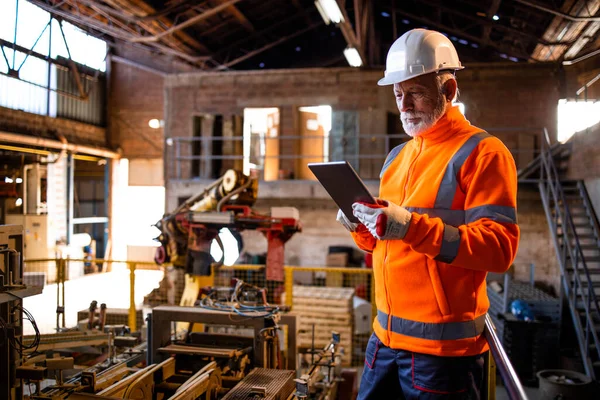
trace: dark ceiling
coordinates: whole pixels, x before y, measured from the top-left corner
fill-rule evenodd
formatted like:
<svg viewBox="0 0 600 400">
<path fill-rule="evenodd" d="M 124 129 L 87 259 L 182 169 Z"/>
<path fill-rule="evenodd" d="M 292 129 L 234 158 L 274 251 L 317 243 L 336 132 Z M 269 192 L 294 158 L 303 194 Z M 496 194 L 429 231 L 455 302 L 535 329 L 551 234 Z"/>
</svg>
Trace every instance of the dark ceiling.
<svg viewBox="0 0 600 400">
<path fill-rule="evenodd" d="M 454 41 L 463 62 L 483 62 L 504 61 L 523 62 L 562 61 L 576 58 L 600 47 L 598 36 L 600 0 L 460 0 L 337 0 L 346 15 L 346 21 L 338 25 L 326 25 L 317 10 L 314 0 L 207 0 L 201 1 L 179 0 L 28 0 L 33 3 L 109 42 L 117 49 L 125 43 L 135 47 L 146 48 L 181 62 L 194 69 L 229 70 L 348 66 L 342 52 L 350 43 L 359 49 L 368 68 L 384 65 L 387 50 L 395 38 L 411 28 L 424 27 L 441 31 Z"/>
</svg>

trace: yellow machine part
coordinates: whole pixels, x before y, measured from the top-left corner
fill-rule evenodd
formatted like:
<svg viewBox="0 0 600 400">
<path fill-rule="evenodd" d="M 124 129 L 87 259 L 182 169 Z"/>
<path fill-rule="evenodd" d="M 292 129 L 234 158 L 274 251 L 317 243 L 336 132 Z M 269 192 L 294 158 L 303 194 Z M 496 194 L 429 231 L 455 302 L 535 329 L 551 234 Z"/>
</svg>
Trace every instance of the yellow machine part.
<svg viewBox="0 0 600 400">
<path fill-rule="evenodd" d="M 185 274 L 185 284 L 183 293 L 181 298 L 180 305 L 189 307 L 193 306 L 198 298 L 201 287 L 214 286 L 214 268 L 213 268 L 210 276 L 193 276 L 189 274 Z M 178 332 L 185 330 L 192 332 L 203 332 L 204 324 L 194 324 L 190 331 L 190 323 L 184 322 L 178 322 L 176 328 Z"/>
</svg>

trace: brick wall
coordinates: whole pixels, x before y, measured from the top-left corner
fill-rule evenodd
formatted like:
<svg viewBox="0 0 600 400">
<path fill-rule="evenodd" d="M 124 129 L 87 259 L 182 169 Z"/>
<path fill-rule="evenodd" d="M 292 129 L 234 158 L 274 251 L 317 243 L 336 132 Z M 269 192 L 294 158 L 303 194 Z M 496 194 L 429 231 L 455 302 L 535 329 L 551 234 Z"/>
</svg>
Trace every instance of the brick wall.
<svg viewBox="0 0 600 400">
<path fill-rule="evenodd" d="M 242 115 L 244 107 L 279 107 L 281 111 L 281 135 L 297 135 L 295 110 L 300 106 L 328 104 L 335 110 L 354 110 L 359 112 L 360 134 L 364 136 L 387 133 L 387 112 L 398 113 L 390 87 L 378 87 L 376 82 L 382 76 L 382 71 L 364 71 L 348 68 L 318 69 L 228 72 L 220 73 L 188 73 L 168 76 L 165 80 L 166 94 L 165 137 L 190 137 L 192 115 L 199 113 L 230 115 Z M 468 66 L 457 74 L 461 93 L 459 100 L 465 104 L 467 117 L 472 123 L 485 129 L 498 128 L 529 128 L 518 130 L 491 131 L 512 147 L 525 147 L 530 151 L 536 146 L 533 137 L 539 135 L 539 128 L 547 126 L 552 137 L 556 135 L 556 106 L 559 98 L 561 75 L 552 65 L 511 64 L 480 64 Z M 368 166 L 361 174 L 366 178 L 375 178 L 382 160 L 375 167 Z M 531 155 L 521 155 L 523 164 L 531 159 Z M 362 151 L 374 151 L 366 141 Z M 169 165 L 168 176 L 173 177 L 173 166 Z M 291 150 L 281 148 L 281 153 L 286 154 Z"/>
<path fill-rule="evenodd" d="M 95 145 L 99 146 L 106 147 L 106 130 L 100 127 L 66 119 L 54 118 L 13 109 L 0 107 L 0 130 L 13 133 L 24 134 L 43 137 L 55 140 L 59 140 L 61 136 L 65 137 L 67 141 L 79 144 Z"/>
<path fill-rule="evenodd" d="M 580 180 L 600 178 L 600 124 L 597 124 L 588 130 L 576 133 L 571 139 L 572 147 L 572 154 L 569 160 L 567 176 L 570 179 Z"/>
<path fill-rule="evenodd" d="M 109 141 L 115 148 L 120 147 L 124 158 L 163 158 L 163 128 L 153 129 L 149 127 L 148 122 L 152 119 L 163 120 L 163 78 L 159 75 L 144 71 L 140 69 L 126 65 L 112 62 L 111 67 L 111 80 L 109 94 Z"/>
</svg>

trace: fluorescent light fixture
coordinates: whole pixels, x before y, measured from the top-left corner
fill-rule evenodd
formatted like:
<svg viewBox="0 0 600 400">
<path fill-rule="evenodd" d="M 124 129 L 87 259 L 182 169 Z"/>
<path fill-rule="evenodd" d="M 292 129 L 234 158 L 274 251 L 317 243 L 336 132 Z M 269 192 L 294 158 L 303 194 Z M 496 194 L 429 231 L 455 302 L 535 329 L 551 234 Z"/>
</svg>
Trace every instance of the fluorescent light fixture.
<svg viewBox="0 0 600 400">
<path fill-rule="evenodd" d="M 492 19 L 495 21 L 498 21 L 500 19 L 498 15 L 493 15 Z"/>
<path fill-rule="evenodd" d="M 5 183 L 13 183 L 13 179 L 12 179 L 9 177 L 5 177 Z"/>
<path fill-rule="evenodd" d="M 342 13 L 336 0 L 316 0 L 315 4 L 321 16 L 327 25 L 331 22 L 338 24 L 345 21 L 343 17 Z"/>
<path fill-rule="evenodd" d="M 17 198 L 16 202 L 15 200 L 15 205 L 16 207 L 20 207 L 23 203 L 23 202 L 22 198 Z"/>
<path fill-rule="evenodd" d="M 350 47 L 349 47 L 344 50 L 344 55 L 346 58 L 350 66 L 355 67 L 361 67 L 363 63 L 360 55 L 356 48 Z"/>
<path fill-rule="evenodd" d="M 23 182 L 23 179 L 21 178 L 16 178 L 16 183 L 19 184 Z"/>
</svg>

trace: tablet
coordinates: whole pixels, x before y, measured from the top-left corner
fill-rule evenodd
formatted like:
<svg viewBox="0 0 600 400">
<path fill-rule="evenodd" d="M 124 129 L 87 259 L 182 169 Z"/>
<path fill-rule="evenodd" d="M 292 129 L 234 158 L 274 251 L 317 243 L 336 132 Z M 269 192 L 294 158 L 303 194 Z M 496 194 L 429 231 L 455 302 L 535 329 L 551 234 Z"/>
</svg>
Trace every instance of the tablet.
<svg viewBox="0 0 600 400">
<path fill-rule="evenodd" d="M 358 219 L 352 214 L 352 204 L 355 202 L 363 202 L 375 205 L 376 201 L 351 165 L 346 161 L 340 161 L 338 162 L 316 163 L 308 163 L 308 166 L 328 193 L 350 221 L 359 223 Z"/>
</svg>

